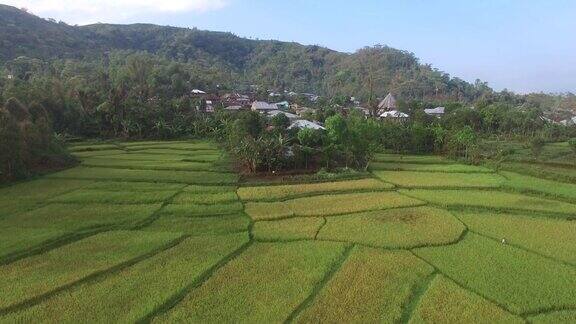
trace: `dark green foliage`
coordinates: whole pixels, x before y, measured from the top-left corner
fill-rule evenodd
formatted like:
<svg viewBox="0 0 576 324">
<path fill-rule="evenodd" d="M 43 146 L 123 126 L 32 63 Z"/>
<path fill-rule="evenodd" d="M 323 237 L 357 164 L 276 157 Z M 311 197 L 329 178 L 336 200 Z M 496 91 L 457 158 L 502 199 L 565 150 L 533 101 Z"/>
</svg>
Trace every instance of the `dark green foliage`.
<svg viewBox="0 0 576 324">
<path fill-rule="evenodd" d="M 35 123 L 43 119 L 48 120 L 49 118 L 48 112 L 46 110 L 40 103 L 34 102 L 32 104 L 31 102 L 29 109 L 28 109 L 31 116 L 31 120 Z"/>
<path fill-rule="evenodd" d="M 21 123 L 26 121 L 30 119 L 30 114 L 28 110 L 18 99 L 14 98 L 9 98 L 4 105 L 4 107 L 14 118 L 18 123 Z"/>
<path fill-rule="evenodd" d="M 271 121 L 272 126 L 277 127 L 275 128 L 283 129 L 287 128 L 290 124 L 290 119 L 289 121 L 288 117 L 284 114 L 281 113 L 274 116 Z"/>
<path fill-rule="evenodd" d="M 545 140 L 539 137 L 535 137 L 530 140 L 530 148 L 534 157 L 538 158 L 541 154 L 545 144 Z"/>
<path fill-rule="evenodd" d="M 15 118 L 6 109 L 0 108 L 0 162 L 1 170 L 0 177 L 5 179 L 22 176 L 25 168 L 22 153 L 25 143 L 18 125 Z"/>
<path fill-rule="evenodd" d="M 576 152 L 576 138 L 573 138 L 569 140 L 568 143 L 570 147 L 574 152 L 575 154 Z"/>
<path fill-rule="evenodd" d="M 70 163 L 66 153 L 54 139 L 48 115 L 43 107 L 37 104 L 32 105 L 30 111 L 16 99 L 10 97 L 3 108 L 0 107 L 0 181 L 12 180 L 25 177 L 37 169 L 43 169 L 54 165 Z"/>
<path fill-rule="evenodd" d="M 309 161 L 313 155 L 322 139 L 321 131 L 308 128 L 298 130 L 297 137 L 299 144 L 299 154 L 304 161 L 304 168 L 308 170 L 308 165 Z"/>
<path fill-rule="evenodd" d="M 450 142 L 450 149 L 452 154 L 458 156 L 463 156 L 468 159 L 470 152 L 478 142 L 478 138 L 476 133 L 471 126 L 465 126 L 458 131 L 451 137 Z"/>
</svg>

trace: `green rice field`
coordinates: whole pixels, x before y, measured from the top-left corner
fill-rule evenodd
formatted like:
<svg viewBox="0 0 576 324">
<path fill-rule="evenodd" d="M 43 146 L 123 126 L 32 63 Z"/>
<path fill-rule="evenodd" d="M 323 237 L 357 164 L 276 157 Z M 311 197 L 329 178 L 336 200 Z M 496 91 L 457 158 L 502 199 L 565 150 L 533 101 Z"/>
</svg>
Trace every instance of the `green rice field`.
<svg viewBox="0 0 576 324">
<path fill-rule="evenodd" d="M 70 150 L 81 162 L 77 167 L 0 188 L 0 304 L 0 323 L 347 323 L 576 323 L 576 186 L 571 177 L 576 170 L 560 159 L 566 156 L 564 145 L 547 146 L 543 156 L 555 165 L 522 159 L 522 151 L 500 169 L 462 164 L 443 157 L 378 153 L 366 172 L 353 179 L 326 180 L 302 177 L 289 183 L 242 177 L 233 170 L 231 159 L 211 141 L 148 141 L 144 142 L 84 142 L 71 145 Z M 523 168 L 505 167 L 517 163 Z"/>
</svg>

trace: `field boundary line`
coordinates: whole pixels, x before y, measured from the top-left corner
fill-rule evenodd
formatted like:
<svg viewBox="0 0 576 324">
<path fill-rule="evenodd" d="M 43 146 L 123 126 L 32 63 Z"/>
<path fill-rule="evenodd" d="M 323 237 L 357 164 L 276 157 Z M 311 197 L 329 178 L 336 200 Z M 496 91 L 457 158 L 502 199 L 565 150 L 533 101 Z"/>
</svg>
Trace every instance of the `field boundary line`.
<svg viewBox="0 0 576 324">
<path fill-rule="evenodd" d="M 89 237 L 120 228 L 113 225 L 103 225 L 95 227 L 80 229 L 78 231 L 69 233 L 59 237 L 45 241 L 33 247 L 11 253 L 1 258 L 0 259 L 0 266 L 4 266 L 22 259 L 42 254 L 61 247 L 71 244 Z"/>
<path fill-rule="evenodd" d="M 465 286 L 451 276 L 443 272 L 437 267 L 432 263 L 416 254 L 413 250 L 409 250 L 414 256 L 423 261 L 434 268 L 438 273 L 445 277 L 449 279 L 461 288 L 471 293 L 475 294 L 496 305 L 508 312 L 523 318 L 525 320 L 522 314 L 512 310 L 508 307 L 489 297 L 469 287 Z"/>
<path fill-rule="evenodd" d="M 576 264 L 561 260 L 555 258 L 544 254 L 540 252 L 527 248 L 517 244 L 513 243 L 506 242 L 504 245 L 512 247 L 516 249 L 524 251 L 528 253 L 536 255 L 536 256 L 544 258 L 554 262 L 559 263 L 572 268 L 576 268 Z M 478 232 L 474 230 L 470 230 L 471 233 L 496 242 L 501 243 L 500 239 L 489 235 Z"/>
<path fill-rule="evenodd" d="M 418 199 L 418 204 L 399 206 L 384 208 L 380 208 L 372 209 L 350 212 L 330 214 L 312 215 L 304 215 L 292 213 L 291 215 L 278 217 L 274 218 L 261 218 L 254 220 L 255 222 L 264 221 L 277 221 L 289 219 L 294 218 L 306 218 L 333 217 L 337 217 L 353 215 L 372 212 L 393 210 L 400 209 L 411 208 L 424 207 L 429 205 L 429 203 L 419 200 Z"/>
<path fill-rule="evenodd" d="M 467 185 L 459 186 L 439 186 L 433 185 L 435 186 L 417 185 L 412 186 L 410 185 L 402 185 L 396 184 L 396 190 L 404 189 L 405 190 L 443 190 L 466 191 L 482 190 L 489 191 L 498 191 L 502 188 L 502 184 L 493 185 L 465 186 Z"/>
<path fill-rule="evenodd" d="M 501 186 L 501 191 L 511 193 L 515 193 L 537 198 L 543 198 L 571 204 L 576 204 L 576 198 L 572 198 L 564 196 L 557 194 L 549 193 L 529 188 L 517 188 L 512 186 L 505 183 Z"/>
<path fill-rule="evenodd" d="M 198 219 L 216 218 L 221 217 L 234 216 L 238 216 L 246 214 L 241 210 L 237 210 L 239 211 L 233 211 L 224 213 L 202 214 L 190 214 L 186 216 L 181 215 L 173 213 L 170 213 L 162 211 L 160 212 L 162 216 L 163 215 L 169 216 L 172 218 Z M 248 214 L 245 216 L 249 218 Z"/>
<path fill-rule="evenodd" d="M 433 267 L 433 271 L 423 279 L 416 283 L 411 287 L 411 292 L 402 308 L 402 312 L 401 317 L 399 322 L 404 323 L 409 323 L 422 299 L 426 294 L 433 281 L 439 274 L 438 270 Z"/>
<path fill-rule="evenodd" d="M 224 174 L 237 174 L 233 172 L 225 170 L 216 170 L 212 168 L 206 169 L 184 169 L 172 168 L 136 166 L 123 166 L 101 165 L 95 165 L 88 163 L 81 162 L 80 166 L 87 168 L 101 168 L 110 169 L 127 170 L 150 171 L 166 171 L 189 172 L 204 172 Z M 175 162 L 194 163 L 203 163 L 212 164 L 209 162 L 204 162 L 182 161 L 177 161 Z M 161 162 L 170 162 L 168 161 L 158 161 Z M 131 160 L 134 161 L 141 161 L 139 160 Z"/>
<path fill-rule="evenodd" d="M 235 259 L 250 247 L 253 245 L 253 241 L 249 240 L 233 251 L 215 263 L 213 265 L 203 272 L 193 281 L 181 290 L 175 293 L 164 302 L 142 318 L 136 321 L 136 323 L 151 323 L 153 319 L 160 315 L 167 313 L 181 302 L 193 289 L 200 287 L 207 281 L 220 269 Z"/>
<path fill-rule="evenodd" d="M 430 248 L 443 247 L 457 244 L 463 240 L 469 232 L 466 227 L 456 240 L 446 243 L 432 244 L 428 243 L 428 244 L 425 243 L 407 247 L 401 247 L 381 246 L 352 241 L 340 240 L 335 239 L 313 238 L 304 238 L 282 239 L 269 239 L 255 238 L 254 241 L 262 243 L 276 243 L 280 244 L 298 242 L 306 241 L 327 242 L 336 243 L 351 244 L 363 247 L 383 250 L 388 251 L 409 251 L 413 249 L 424 248 Z"/>
<path fill-rule="evenodd" d="M 183 192 L 184 187 L 183 187 L 170 196 L 164 199 L 162 203 L 158 209 L 154 211 L 151 215 L 137 224 L 130 229 L 133 230 L 139 230 L 148 227 L 161 217 L 162 215 L 161 211 L 168 205 L 171 203 L 176 196 Z"/>
<path fill-rule="evenodd" d="M 42 294 L 23 301 L 17 304 L 1 309 L 0 310 L 0 316 L 19 311 L 36 305 L 60 293 L 73 288 L 110 275 L 121 271 L 140 262 L 155 256 L 161 253 L 177 246 L 189 237 L 185 235 L 179 237 L 158 248 L 146 253 L 103 270 L 95 272 L 83 278 L 69 283 Z"/>
<path fill-rule="evenodd" d="M 307 308 L 312 305 L 314 301 L 319 294 L 324 288 L 331 280 L 334 276 L 342 267 L 349 257 L 352 251 L 355 246 L 351 244 L 346 245 L 340 256 L 331 266 L 325 274 L 323 278 L 316 284 L 310 293 L 290 314 L 283 323 L 291 323 Z"/>
<path fill-rule="evenodd" d="M 576 306 L 556 307 L 552 306 L 554 307 L 545 308 L 540 310 L 527 312 L 523 313 L 522 316 L 526 318 L 529 318 L 541 315 L 544 315 L 553 313 L 566 311 L 571 312 L 576 312 Z"/>
<path fill-rule="evenodd" d="M 310 184 L 327 183 L 347 181 L 356 180 L 369 179 L 373 178 L 372 172 L 367 171 L 363 171 L 356 174 L 344 176 L 340 178 L 330 179 L 326 178 L 314 179 L 284 179 L 280 181 L 268 182 L 264 181 L 254 182 L 250 182 L 250 178 L 245 175 L 240 177 L 238 184 L 242 187 L 259 187 L 274 186 L 293 185 Z"/>
<path fill-rule="evenodd" d="M 59 196 L 68 194 L 78 190 L 84 189 L 88 186 L 94 183 L 89 183 L 77 188 L 67 190 L 63 192 L 42 199 L 42 203 L 35 205 L 28 209 L 21 211 L 9 214 L 0 214 L 0 219 L 12 216 L 16 216 L 42 208 L 54 203 L 51 200 Z M 14 185 L 22 183 L 30 182 L 34 180 L 47 179 L 51 179 L 44 177 L 47 175 L 44 175 L 37 178 L 27 179 L 17 183 L 13 184 Z M 59 178 L 56 180 L 68 180 L 68 179 Z M 75 166 L 64 170 L 72 169 L 78 166 Z M 0 186 L 0 189 L 5 188 Z M 12 186 L 11 184 L 6 187 Z M 94 180 L 89 180 L 94 182 Z M 72 180 L 76 179 L 69 179 Z"/>
<path fill-rule="evenodd" d="M 450 211 L 465 212 L 503 213 L 505 213 L 516 215 L 534 216 L 538 217 L 549 218 L 560 220 L 571 220 L 572 214 L 568 212 L 560 212 L 540 211 L 523 209 L 513 208 L 499 208 L 497 207 L 493 208 L 482 206 L 476 206 L 456 205 L 444 206 L 436 204 L 430 204 Z"/>
<path fill-rule="evenodd" d="M 392 188 L 370 189 L 362 189 L 340 190 L 320 191 L 302 194 L 293 195 L 285 197 L 268 199 L 269 198 L 251 199 L 241 199 L 248 203 L 264 203 L 285 202 L 290 200 L 328 195 L 351 194 L 371 193 L 392 192 L 397 189 L 393 186 Z"/>
<path fill-rule="evenodd" d="M 395 169 L 391 168 L 387 169 L 375 169 L 369 168 L 369 171 L 373 173 L 373 172 L 377 172 L 381 171 L 386 172 L 418 172 L 425 173 L 448 174 L 496 174 L 497 172 L 496 171 L 492 169 L 482 170 L 476 170 L 464 171 L 460 170 L 456 171 L 434 170 L 419 170 L 399 169 Z"/>
<path fill-rule="evenodd" d="M 558 219 L 563 219 L 570 220 L 573 215 L 569 212 L 541 211 L 525 209 L 492 207 L 469 205 L 456 204 L 448 205 L 444 205 L 422 200 L 421 198 L 417 198 L 409 194 L 404 189 L 403 193 L 398 191 L 399 194 L 422 201 L 427 205 L 450 211 L 468 211 L 501 212 L 513 214 L 526 214 Z M 494 192 L 511 193 L 501 190 L 497 190 Z M 447 189 L 445 190 L 462 191 L 464 190 L 460 190 Z M 535 197 L 527 195 L 525 196 L 536 198 L 543 198 L 541 197 Z M 495 191 L 493 190 L 485 190 L 488 191 Z M 556 200 L 558 202 L 562 202 L 557 200 Z"/>
<path fill-rule="evenodd" d="M 561 183 L 570 184 L 576 184 L 576 176 L 570 175 L 566 178 L 567 177 L 562 177 L 558 174 L 550 171 L 542 170 L 538 170 L 522 169 L 514 168 L 510 165 L 504 165 L 501 169 L 502 171 L 513 172 L 522 175 L 529 176 L 541 179 L 548 180 L 556 181 Z M 526 164 L 535 165 L 531 163 L 515 162 L 506 162 L 504 163 L 520 164 L 523 168 L 522 164 Z M 559 166 L 552 165 L 552 167 L 557 167 Z M 570 167 L 573 168 L 574 166 Z"/>
<path fill-rule="evenodd" d="M 322 216 L 323 222 L 317 230 L 314 236 L 314 240 L 317 240 L 317 238 L 319 234 L 322 229 L 327 223 L 327 218 L 324 216 L 323 218 Z"/>
</svg>

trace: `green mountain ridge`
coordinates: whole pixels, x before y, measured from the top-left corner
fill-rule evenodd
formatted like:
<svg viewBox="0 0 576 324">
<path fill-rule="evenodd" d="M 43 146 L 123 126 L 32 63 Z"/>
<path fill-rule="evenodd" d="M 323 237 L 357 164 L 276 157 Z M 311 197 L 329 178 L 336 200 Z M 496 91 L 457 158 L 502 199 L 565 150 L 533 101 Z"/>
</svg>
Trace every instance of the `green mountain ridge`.
<svg viewBox="0 0 576 324">
<path fill-rule="evenodd" d="M 97 24 L 82 26 L 72 26 L 51 20 L 46 20 L 16 8 L 0 4 L 0 62 L 6 62 L 22 56 L 44 60 L 71 59 L 85 60 L 96 59 L 113 50 L 144 51 L 176 61 L 196 64 L 201 70 L 215 70 L 226 76 L 226 80 L 219 80 L 233 87 L 237 84 L 256 84 L 272 89 L 285 89 L 303 92 L 314 92 L 328 96 L 345 95 L 366 99 L 373 95 L 382 96 L 391 91 L 403 99 L 444 100 L 460 100 L 471 101 L 476 99 L 487 89 L 469 83 L 434 69 L 429 65 L 421 64 L 414 54 L 385 46 L 366 47 L 352 54 L 339 52 L 318 46 L 308 46 L 296 43 L 271 40 L 254 40 L 239 37 L 231 33 L 145 24 L 118 25 L 114 24 Z M 365 87 L 370 82 L 371 88 Z"/>
</svg>

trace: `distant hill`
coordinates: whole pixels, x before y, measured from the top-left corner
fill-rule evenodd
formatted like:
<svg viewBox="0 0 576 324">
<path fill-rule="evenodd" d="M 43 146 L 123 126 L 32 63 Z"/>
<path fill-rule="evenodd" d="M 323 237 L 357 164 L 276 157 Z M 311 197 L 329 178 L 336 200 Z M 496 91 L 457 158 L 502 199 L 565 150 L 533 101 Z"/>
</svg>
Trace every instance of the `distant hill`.
<svg viewBox="0 0 576 324">
<path fill-rule="evenodd" d="M 297 43 L 265 40 L 254 40 L 242 38 L 230 33 L 144 24 L 121 25 L 101 24 L 82 26 L 73 26 L 44 19 L 10 6 L 0 5 L 0 63 L 22 56 L 26 56 L 45 60 L 62 59 L 80 59 L 87 60 L 98 57 L 111 50 L 145 51 L 175 60 L 187 62 L 202 66 L 230 72 L 230 82 L 248 82 L 261 85 L 271 89 L 287 89 L 304 92 L 314 92 L 327 95 L 345 95 L 367 98 L 371 93 L 378 96 L 391 92 L 404 99 L 445 100 L 475 100 L 480 94 L 477 87 L 420 63 L 412 53 L 383 46 L 365 48 L 353 54 L 343 53 L 317 46 L 305 46 Z"/>
</svg>

